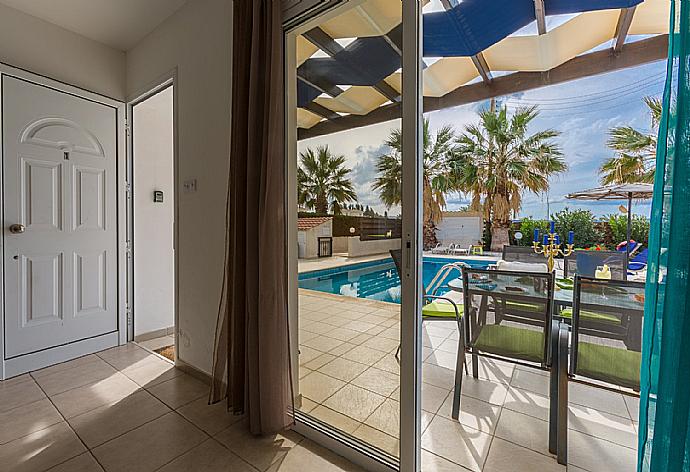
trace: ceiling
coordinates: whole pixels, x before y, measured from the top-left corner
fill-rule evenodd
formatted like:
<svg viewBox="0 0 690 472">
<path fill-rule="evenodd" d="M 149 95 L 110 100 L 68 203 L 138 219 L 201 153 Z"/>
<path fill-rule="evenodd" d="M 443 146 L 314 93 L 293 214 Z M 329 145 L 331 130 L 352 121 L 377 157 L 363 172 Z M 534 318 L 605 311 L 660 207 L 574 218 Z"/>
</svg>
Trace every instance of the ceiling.
<svg viewBox="0 0 690 472">
<path fill-rule="evenodd" d="M 126 51 L 130 49 L 184 4 L 187 0 L 0 0 L 0 3 L 56 25 L 119 50 Z"/>
</svg>

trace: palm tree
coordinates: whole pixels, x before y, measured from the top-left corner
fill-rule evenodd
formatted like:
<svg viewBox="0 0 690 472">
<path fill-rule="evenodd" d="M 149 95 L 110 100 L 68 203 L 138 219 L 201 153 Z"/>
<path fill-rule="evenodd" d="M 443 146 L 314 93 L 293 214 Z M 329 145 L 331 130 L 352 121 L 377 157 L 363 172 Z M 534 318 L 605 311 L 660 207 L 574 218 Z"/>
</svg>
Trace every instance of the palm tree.
<svg viewBox="0 0 690 472">
<path fill-rule="evenodd" d="M 442 127 L 432 136 L 430 129 L 429 120 L 425 119 L 423 125 L 423 218 L 425 241 L 427 247 L 434 243 L 435 237 L 433 228 L 441 219 L 442 211 L 446 204 L 445 194 L 453 189 L 449 159 L 452 153 L 456 136 L 454 129 L 448 125 Z M 378 191 L 382 202 L 389 208 L 400 204 L 402 199 L 401 187 L 402 181 L 402 133 L 400 129 L 394 129 L 385 143 L 391 149 L 390 153 L 380 156 L 377 165 L 378 177 L 374 180 L 373 188 Z"/>
<path fill-rule="evenodd" d="M 657 143 L 656 132 L 648 134 L 639 131 L 629 126 L 613 127 L 609 132 L 608 147 L 616 152 L 616 156 L 608 159 L 600 166 L 601 181 L 603 185 L 629 183 L 653 183 L 655 171 L 656 147 Z M 656 130 L 661 119 L 663 105 L 661 98 L 645 97 L 644 100 L 650 111 L 652 122 L 652 127 Z"/>
<path fill-rule="evenodd" d="M 554 174 L 564 172 L 567 168 L 560 149 L 552 140 L 561 133 L 551 129 L 539 131 L 528 135 L 528 125 L 539 115 L 536 107 L 517 108 L 510 118 L 505 107 L 497 111 L 487 110 L 480 112 L 480 123 L 467 125 L 464 132 L 458 139 L 452 163 L 455 171 L 455 186 L 472 197 L 470 209 L 483 212 L 485 219 L 491 222 L 492 250 L 499 251 L 509 242 L 510 217 L 520 210 L 524 189 L 536 193 L 549 189 L 549 177 Z"/>
<path fill-rule="evenodd" d="M 332 154 L 327 145 L 319 146 L 314 151 L 311 147 L 300 153 L 300 165 L 297 170 L 298 190 L 298 203 L 306 208 L 313 209 L 320 214 L 326 214 L 330 208 L 334 214 L 338 214 L 345 203 L 357 201 L 357 197 L 352 183 L 348 176 L 351 170 L 344 166 L 345 156 Z"/>
</svg>

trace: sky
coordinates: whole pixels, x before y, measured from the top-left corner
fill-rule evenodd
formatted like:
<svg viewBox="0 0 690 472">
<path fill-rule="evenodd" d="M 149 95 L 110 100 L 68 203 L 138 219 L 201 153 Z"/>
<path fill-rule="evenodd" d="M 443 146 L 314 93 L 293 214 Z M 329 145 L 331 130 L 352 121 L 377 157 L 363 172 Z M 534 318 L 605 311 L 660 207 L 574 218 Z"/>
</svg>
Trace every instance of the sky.
<svg viewBox="0 0 690 472">
<path fill-rule="evenodd" d="M 592 202 L 567 200 L 565 195 L 600 185 L 599 167 L 607 159 L 615 155 L 606 145 L 609 130 L 616 126 L 631 126 L 645 133 L 652 132 L 651 116 L 642 99 L 646 96 L 662 96 L 665 73 L 665 60 L 654 63 L 497 98 L 497 103 L 508 108 L 509 113 L 519 106 L 537 105 L 541 113 L 531 124 L 530 132 L 550 128 L 562 133 L 554 140 L 562 149 L 569 170 L 551 178 L 549 195 L 524 193 L 522 209 L 517 217 L 548 218 L 547 207 L 551 214 L 567 207 L 571 209 L 587 208 L 597 217 L 620 212 L 619 206 L 628 204 L 623 201 Z M 370 185 L 376 177 L 376 163 L 378 158 L 388 151 L 384 142 L 392 130 L 400 127 L 400 120 L 388 122 L 305 140 L 298 143 L 298 152 L 310 147 L 327 144 L 333 152 L 345 156 L 358 197 L 359 203 L 370 206 L 382 215 L 386 209 L 392 215 L 399 214 L 399 208 L 387 209 Z M 460 133 L 467 124 L 479 121 L 477 112 L 488 107 L 490 102 L 485 101 L 424 114 L 430 121 L 432 132 L 449 123 Z M 469 196 L 454 193 L 446 196 L 448 210 L 460 209 L 469 204 Z M 633 213 L 648 216 L 652 207 L 649 201 L 635 201 L 633 205 Z M 611 47 L 609 42 L 596 49 Z M 555 18 L 551 21 L 563 21 L 568 18 Z M 519 34 L 534 34 L 526 29 Z"/>
</svg>

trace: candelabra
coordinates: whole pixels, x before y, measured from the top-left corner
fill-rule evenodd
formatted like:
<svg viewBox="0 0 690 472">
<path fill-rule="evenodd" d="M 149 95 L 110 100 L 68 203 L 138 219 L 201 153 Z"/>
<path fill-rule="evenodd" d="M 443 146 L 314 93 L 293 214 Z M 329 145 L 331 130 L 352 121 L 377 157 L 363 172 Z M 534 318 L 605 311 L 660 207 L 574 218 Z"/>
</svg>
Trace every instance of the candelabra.
<svg viewBox="0 0 690 472">
<path fill-rule="evenodd" d="M 547 259 L 547 263 L 549 272 L 553 272 L 555 257 L 559 255 L 566 257 L 571 255 L 574 250 L 574 234 L 572 230 L 568 234 L 568 242 L 565 246 L 565 249 L 561 249 L 562 245 L 560 240 L 560 236 L 555 232 L 554 222 L 550 222 L 550 231 L 544 235 L 541 244 L 539 241 L 539 229 L 534 229 L 533 249 L 536 254 L 543 254 Z"/>
</svg>

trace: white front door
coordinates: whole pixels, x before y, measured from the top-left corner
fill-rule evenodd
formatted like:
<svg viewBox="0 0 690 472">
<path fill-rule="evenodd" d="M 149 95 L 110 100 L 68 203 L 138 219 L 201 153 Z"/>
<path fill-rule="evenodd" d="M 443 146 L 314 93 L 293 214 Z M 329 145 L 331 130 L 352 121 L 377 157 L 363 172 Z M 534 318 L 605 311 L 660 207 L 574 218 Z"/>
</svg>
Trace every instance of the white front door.
<svg viewBox="0 0 690 472">
<path fill-rule="evenodd" d="M 5 299 L 4 322 L 5 359 L 10 359 L 118 331 L 117 280 L 117 110 L 113 107 L 6 75 L 2 77 L 3 189 Z"/>
</svg>

